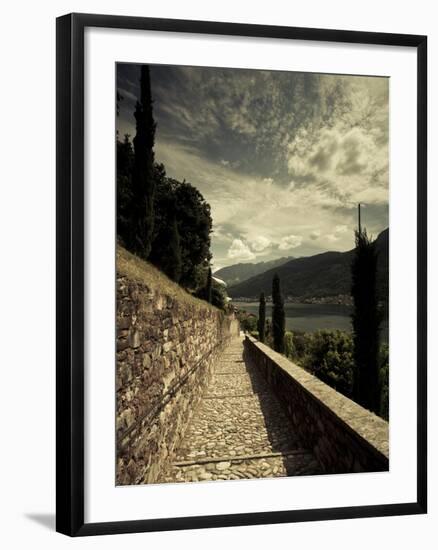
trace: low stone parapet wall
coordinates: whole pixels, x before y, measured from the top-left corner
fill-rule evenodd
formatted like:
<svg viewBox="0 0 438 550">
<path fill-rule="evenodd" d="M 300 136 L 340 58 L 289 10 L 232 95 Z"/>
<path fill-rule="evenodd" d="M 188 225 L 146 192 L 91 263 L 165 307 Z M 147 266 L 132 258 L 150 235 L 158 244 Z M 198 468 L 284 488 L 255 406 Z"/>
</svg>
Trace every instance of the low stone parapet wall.
<svg viewBox="0 0 438 550">
<path fill-rule="evenodd" d="M 269 385 L 283 404 L 288 413 L 290 419 L 304 446 L 313 452 L 325 473 L 334 473 L 384 471 L 389 470 L 389 426 L 387 422 L 336 391 L 285 357 L 250 336 L 245 337 L 245 354 L 252 367 L 260 369 Z"/>
</svg>

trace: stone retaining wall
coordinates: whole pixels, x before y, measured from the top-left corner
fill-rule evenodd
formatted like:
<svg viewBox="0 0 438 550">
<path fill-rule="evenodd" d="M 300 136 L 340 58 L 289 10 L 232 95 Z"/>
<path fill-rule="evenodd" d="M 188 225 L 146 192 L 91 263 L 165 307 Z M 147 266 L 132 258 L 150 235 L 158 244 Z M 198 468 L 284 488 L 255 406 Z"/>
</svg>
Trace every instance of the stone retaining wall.
<svg viewBox="0 0 438 550">
<path fill-rule="evenodd" d="M 318 379 L 280 354 L 248 335 L 245 340 L 245 353 L 252 366 L 261 370 L 270 386 L 284 405 L 294 426 L 304 446 L 314 453 L 325 473 L 385 471 L 389 470 L 389 435 L 388 422 L 370 412 L 328 386 Z"/>
<path fill-rule="evenodd" d="M 155 286 L 134 280 L 118 272 L 117 285 L 117 320 L 116 417 L 117 461 L 116 484 L 121 485 L 156 482 L 164 470 L 181 438 L 192 412 L 209 380 L 210 369 L 222 348 L 232 333 L 238 334 L 238 322 L 220 311 L 189 296 L 185 299 L 167 294 Z"/>
</svg>

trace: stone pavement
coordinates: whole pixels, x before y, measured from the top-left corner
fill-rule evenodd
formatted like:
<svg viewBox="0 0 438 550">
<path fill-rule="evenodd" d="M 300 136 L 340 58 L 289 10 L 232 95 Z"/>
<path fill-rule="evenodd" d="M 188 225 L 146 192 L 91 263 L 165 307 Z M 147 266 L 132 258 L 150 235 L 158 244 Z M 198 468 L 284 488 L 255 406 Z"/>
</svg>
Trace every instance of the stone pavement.
<svg viewBox="0 0 438 550">
<path fill-rule="evenodd" d="M 177 482 L 260 478 L 316 474 L 321 472 L 317 462 L 311 452 L 301 447 L 280 404 L 259 373 L 246 362 L 244 356 L 243 337 L 233 339 L 214 368 L 212 378 L 200 404 L 193 414 L 183 440 L 176 454 L 176 459 L 159 482 Z"/>
</svg>

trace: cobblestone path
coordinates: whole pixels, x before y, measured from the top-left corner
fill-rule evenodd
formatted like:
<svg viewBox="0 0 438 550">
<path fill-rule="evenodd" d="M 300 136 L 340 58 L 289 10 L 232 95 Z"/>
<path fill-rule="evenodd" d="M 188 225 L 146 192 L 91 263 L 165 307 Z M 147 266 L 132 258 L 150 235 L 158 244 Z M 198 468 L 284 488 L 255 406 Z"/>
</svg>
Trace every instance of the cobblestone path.
<svg viewBox="0 0 438 550">
<path fill-rule="evenodd" d="M 311 452 L 301 447 L 280 404 L 259 373 L 243 360 L 243 338 L 235 338 L 223 353 L 221 361 L 215 366 L 210 384 L 199 405 L 193 415 L 177 453 L 176 459 L 164 476 L 161 482 L 176 482 L 261 478 L 313 474 L 320 473 L 318 465 Z"/>
</svg>

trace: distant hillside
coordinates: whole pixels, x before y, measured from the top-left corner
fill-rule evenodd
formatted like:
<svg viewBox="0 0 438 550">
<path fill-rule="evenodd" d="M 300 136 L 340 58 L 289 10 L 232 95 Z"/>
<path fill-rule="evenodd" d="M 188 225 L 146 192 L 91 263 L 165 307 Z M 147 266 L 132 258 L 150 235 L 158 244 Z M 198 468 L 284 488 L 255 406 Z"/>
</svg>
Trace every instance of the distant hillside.
<svg viewBox="0 0 438 550">
<path fill-rule="evenodd" d="M 284 257 L 272 261 L 253 263 L 240 263 L 230 266 L 222 268 L 215 272 L 214 276 L 223 280 L 230 286 L 238 284 L 264 272 L 277 267 L 293 259 L 293 257 Z"/>
<path fill-rule="evenodd" d="M 307 257 L 293 259 L 281 265 L 257 275 L 228 289 L 228 294 L 234 298 L 242 297 L 249 298 L 257 298 L 262 291 L 270 296 L 273 275 L 277 272 L 280 278 L 282 292 L 285 297 L 323 297 L 349 294 L 351 287 L 351 274 L 350 269 L 354 250 L 344 252 L 329 252 Z M 388 293 L 388 265 L 389 243 L 389 230 L 385 229 L 377 238 L 378 260 L 378 286 L 380 298 L 386 301 Z"/>
</svg>

